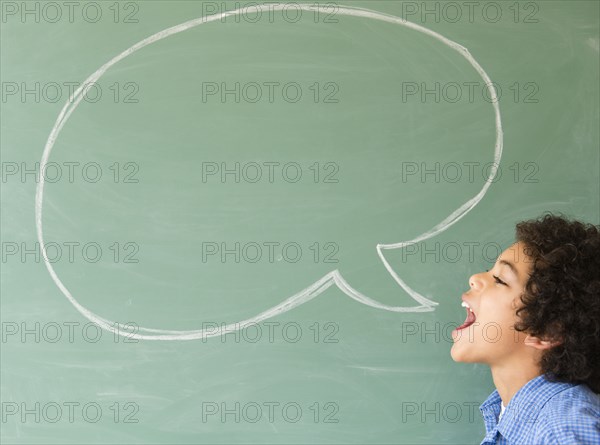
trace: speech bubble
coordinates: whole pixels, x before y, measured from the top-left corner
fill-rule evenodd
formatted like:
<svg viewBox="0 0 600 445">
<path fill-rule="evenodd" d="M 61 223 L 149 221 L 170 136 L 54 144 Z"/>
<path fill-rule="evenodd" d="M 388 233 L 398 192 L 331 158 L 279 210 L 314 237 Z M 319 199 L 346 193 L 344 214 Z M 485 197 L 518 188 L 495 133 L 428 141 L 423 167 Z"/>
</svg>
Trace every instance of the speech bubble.
<svg viewBox="0 0 600 445">
<path fill-rule="evenodd" d="M 45 178 L 42 174 L 37 185 L 35 203 L 36 231 L 45 265 L 53 281 L 78 312 L 104 329 L 118 335 L 143 340 L 192 340 L 223 335 L 227 333 L 239 330 L 289 311 L 313 299 L 334 285 L 351 298 L 370 307 L 393 312 L 432 312 L 438 303 L 429 299 L 406 284 L 389 263 L 383 254 L 385 250 L 399 249 L 434 237 L 458 222 L 480 202 L 495 179 L 502 155 L 503 135 L 497 93 L 488 75 L 465 47 L 429 29 L 395 16 L 367 9 L 341 6 L 335 11 L 341 15 L 351 16 L 380 21 L 402 26 L 425 34 L 439 41 L 464 57 L 484 81 L 494 111 L 496 136 L 493 165 L 481 190 L 431 229 L 408 241 L 376 245 L 377 255 L 392 278 L 419 305 L 408 307 L 387 305 L 365 295 L 352 287 L 337 269 L 326 274 L 309 286 L 280 303 L 250 318 L 215 329 L 177 330 L 154 329 L 140 326 L 138 332 L 132 333 L 128 327 L 104 318 L 84 307 L 71 293 L 54 269 L 45 248 L 42 219 Z M 161 31 L 133 45 L 103 65 L 85 80 L 80 88 L 73 92 L 59 114 L 47 140 L 40 163 L 40 172 L 44 170 L 57 139 L 64 126 L 83 98 L 84 86 L 96 82 L 112 66 L 142 48 L 156 42 L 200 25 L 243 13 L 248 14 L 260 9 L 262 5 L 255 5 L 191 20 Z M 330 13 L 330 6 L 296 4 L 298 8 L 308 11 L 314 11 L 316 7 Z M 269 10 L 277 11 L 282 10 L 287 6 L 268 4 Z"/>
</svg>

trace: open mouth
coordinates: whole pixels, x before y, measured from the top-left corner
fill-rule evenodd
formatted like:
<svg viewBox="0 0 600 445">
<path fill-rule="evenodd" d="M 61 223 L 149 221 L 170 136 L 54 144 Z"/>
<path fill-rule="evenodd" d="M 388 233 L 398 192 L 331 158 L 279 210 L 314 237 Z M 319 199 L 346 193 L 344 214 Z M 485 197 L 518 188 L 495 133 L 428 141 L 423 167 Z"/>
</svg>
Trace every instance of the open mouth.
<svg viewBox="0 0 600 445">
<path fill-rule="evenodd" d="M 475 315 L 467 303 L 463 302 L 462 306 L 466 308 L 467 314 L 467 316 L 465 320 L 462 325 L 456 328 L 456 330 L 459 330 L 464 329 L 468 327 L 474 323 L 476 319 Z"/>
</svg>

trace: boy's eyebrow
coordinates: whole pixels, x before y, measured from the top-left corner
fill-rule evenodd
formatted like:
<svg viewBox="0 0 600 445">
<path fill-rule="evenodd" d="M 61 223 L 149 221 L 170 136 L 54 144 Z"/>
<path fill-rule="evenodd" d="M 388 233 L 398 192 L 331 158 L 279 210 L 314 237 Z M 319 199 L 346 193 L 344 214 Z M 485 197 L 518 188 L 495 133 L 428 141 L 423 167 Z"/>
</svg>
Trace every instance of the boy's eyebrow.
<svg viewBox="0 0 600 445">
<path fill-rule="evenodd" d="M 513 263 L 510 262 L 502 259 L 498 259 L 498 263 L 504 265 L 508 266 L 516 277 L 519 279 L 519 274 Z"/>
</svg>

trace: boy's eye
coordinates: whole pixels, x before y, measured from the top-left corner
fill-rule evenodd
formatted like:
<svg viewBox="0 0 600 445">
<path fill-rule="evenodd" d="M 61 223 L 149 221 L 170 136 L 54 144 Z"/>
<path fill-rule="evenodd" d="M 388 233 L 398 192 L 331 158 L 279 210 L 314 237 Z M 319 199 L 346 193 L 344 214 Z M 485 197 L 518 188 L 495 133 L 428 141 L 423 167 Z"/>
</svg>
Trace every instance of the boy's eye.
<svg viewBox="0 0 600 445">
<path fill-rule="evenodd" d="M 507 284 L 500 279 L 499 278 L 498 276 L 493 275 L 493 279 L 494 278 L 496 283 L 501 284 L 506 286 Z"/>
</svg>

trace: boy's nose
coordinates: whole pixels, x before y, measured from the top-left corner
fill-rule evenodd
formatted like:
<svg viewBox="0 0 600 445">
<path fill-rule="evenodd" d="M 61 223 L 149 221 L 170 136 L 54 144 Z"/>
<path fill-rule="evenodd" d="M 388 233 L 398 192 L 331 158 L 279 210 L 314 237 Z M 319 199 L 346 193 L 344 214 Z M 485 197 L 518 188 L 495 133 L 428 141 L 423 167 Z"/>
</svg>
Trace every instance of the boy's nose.
<svg viewBox="0 0 600 445">
<path fill-rule="evenodd" d="M 473 289 L 475 289 L 479 287 L 480 281 L 478 277 L 478 274 L 474 274 L 476 275 L 472 275 L 469 279 L 469 286 Z"/>
</svg>

